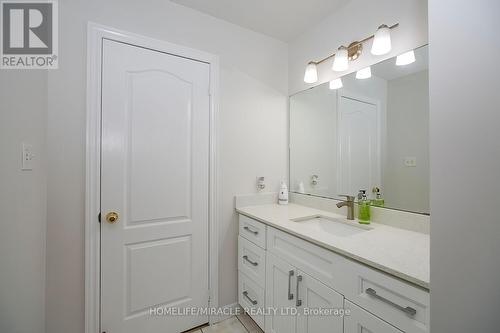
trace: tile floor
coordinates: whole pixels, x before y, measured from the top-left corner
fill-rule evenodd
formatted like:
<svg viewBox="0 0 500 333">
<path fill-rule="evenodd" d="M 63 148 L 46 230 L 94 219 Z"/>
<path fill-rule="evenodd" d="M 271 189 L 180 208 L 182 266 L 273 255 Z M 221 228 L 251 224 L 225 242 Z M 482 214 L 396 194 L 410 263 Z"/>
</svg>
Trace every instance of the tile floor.
<svg viewBox="0 0 500 333">
<path fill-rule="evenodd" d="M 237 315 L 211 326 L 202 327 L 192 331 L 186 332 L 187 333 L 264 333 L 251 318 L 246 314 L 242 315 Z"/>
</svg>

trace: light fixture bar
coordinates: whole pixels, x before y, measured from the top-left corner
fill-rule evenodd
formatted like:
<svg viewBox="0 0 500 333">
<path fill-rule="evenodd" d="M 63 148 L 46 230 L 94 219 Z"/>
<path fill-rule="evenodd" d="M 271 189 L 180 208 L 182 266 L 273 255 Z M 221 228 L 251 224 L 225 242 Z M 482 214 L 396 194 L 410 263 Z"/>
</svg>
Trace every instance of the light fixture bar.
<svg viewBox="0 0 500 333">
<path fill-rule="evenodd" d="M 348 50 L 356 48 L 359 44 L 362 44 L 374 38 L 374 34 L 361 40 L 350 44 L 347 48 Z M 309 62 L 311 65 L 311 63 L 317 65 L 318 65 L 334 57 L 335 55 L 335 53 L 332 54 L 318 61 L 313 61 Z M 399 23 L 397 23 L 389 27 L 391 30 L 399 26 Z"/>
</svg>

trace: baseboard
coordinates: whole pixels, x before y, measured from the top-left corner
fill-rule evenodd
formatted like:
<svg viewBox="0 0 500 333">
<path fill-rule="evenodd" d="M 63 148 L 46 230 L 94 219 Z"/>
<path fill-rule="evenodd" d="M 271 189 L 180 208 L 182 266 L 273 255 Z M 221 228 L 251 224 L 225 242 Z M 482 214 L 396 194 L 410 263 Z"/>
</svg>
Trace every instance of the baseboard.
<svg viewBox="0 0 500 333">
<path fill-rule="evenodd" d="M 210 317 L 210 325 L 212 325 L 219 322 L 227 319 L 233 316 L 234 315 L 243 313 L 243 311 L 239 304 L 237 302 L 235 303 L 226 305 L 221 307 L 221 311 L 220 311 L 222 314 L 211 316 Z"/>
</svg>

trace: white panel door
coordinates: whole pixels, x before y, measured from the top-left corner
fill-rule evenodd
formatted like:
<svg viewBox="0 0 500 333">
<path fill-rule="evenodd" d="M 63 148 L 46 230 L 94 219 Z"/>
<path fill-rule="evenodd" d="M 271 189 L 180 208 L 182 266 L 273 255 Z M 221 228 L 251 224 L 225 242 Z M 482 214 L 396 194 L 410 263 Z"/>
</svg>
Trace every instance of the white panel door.
<svg viewBox="0 0 500 333">
<path fill-rule="evenodd" d="M 209 68 L 208 64 L 110 40 L 103 40 L 102 79 L 101 242 L 101 330 L 108 333 L 177 333 L 208 322 L 207 316 L 151 316 L 150 307 L 206 307 L 208 303 L 208 237 L 209 105 Z M 114 211 L 120 216 L 115 223 L 109 223 L 105 215 Z"/>
<path fill-rule="evenodd" d="M 275 315 L 267 315 L 265 318 L 265 329 L 266 333 L 296 333 L 296 317 L 295 313 L 288 312 L 292 309 L 295 309 L 295 302 L 296 300 L 294 287 L 296 286 L 295 271 L 294 267 L 270 253 L 267 253 L 266 262 L 266 286 L 265 295 L 266 307 L 278 310 Z"/>
<path fill-rule="evenodd" d="M 344 333 L 403 333 L 403 332 L 375 316 L 352 303 L 346 300 L 345 305 L 346 309 L 350 309 L 350 315 L 344 317 Z"/>
<path fill-rule="evenodd" d="M 349 97 L 339 94 L 339 112 L 338 127 L 339 137 L 338 141 L 339 145 L 338 166 L 339 177 L 338 181 L 339 185 L 339 194 L 345 194 L 356 195 L 360 189 L 366 190 L 369 195 L 374 186 L 380 186 L 381 175 L 380 166 L 380 145 L 379 122 L 379 114 L 377 105 Z"/>
<path fill-rule="evenodd" d="M 296 296 L 298 301 L 297 306 L 298 311 L 297 322 L 297 333 L 322 333 L 326 332 L 333 333 L 343 333 L 343 316 L 334 315 L 335 310 L 343 309 L 343 296 L 333 290 L 305 273 L 298 270 L 297 280 L 299 284 L 298 293 Z M 304 313 L 304 309 L 313 310 L 323 310 L 325 313 Z M 331 311 L 332 315 L 324 315 L 327 311 Z"/>
</svg>

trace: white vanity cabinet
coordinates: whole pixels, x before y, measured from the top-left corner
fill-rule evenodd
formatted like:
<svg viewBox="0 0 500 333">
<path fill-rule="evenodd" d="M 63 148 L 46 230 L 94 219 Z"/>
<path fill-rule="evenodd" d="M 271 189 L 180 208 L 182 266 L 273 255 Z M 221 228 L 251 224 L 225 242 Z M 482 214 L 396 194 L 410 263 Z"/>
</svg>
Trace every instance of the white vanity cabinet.
<svg viewBox="0 0 500 333">
<path fill-rule="evenodd" d="M 429 333 L 429 293 L 425 290 L 350 259 L 305 240 L 240 214 L 240 231 L 238 248 L 239 262 L 239 295 L 240 305 L 249 310 L 259 307 L 277 312 L 268 311 L 265 315 L 248 313 L 266 333 L 357 333 L 361 332 L 382 333 Z M 350 316 L 339 316 L 335 310 L 350 309 Z M 330 315 L 314 312 L 319 309 L 330 311 Z"/>
<path fill-rule="evenodd" d="M 265 309 L 266 249 L 266 225 L 242 215 L 240 215 L 239 220 L 238 255 L 238 303 L 245 309 L 249 309 L 248 314 L 263 330 L 265 325 L 263 312 Z"/>
<path fill-rule="evenodd" d="M 266 298 L 266 307 L 279 310 L 276 314 L 270 314 L 265 317 L 265 328 L 266 332 L 283 333 L 296 333 L 296 314 L 284 312 L 280 310 L 295 309 L 295 292 L 293 289 L 296 283 L 295 267 L 275 256 L 268 253 L 266 268 L 266 288 L 265 292 Z"/>
<path fill-rule="evenodd" d="M 265 327 L 267 332 L 282 333 L 303 333 L 324 332 L 339 333 L 343 332 L 343 318 L 339 316 L 304 313 L 305 309 L 343 309 L 343 296 L 285 261 L 268 252 L 266 270 L 266 306 L 278 310 L 277 314 L 266 316 Z"/>
<path fill-rule="evenodd" d="M 297 272 L 298 289 L 296 297 L 297 299 L 296 305 L 299 312 L 297 319 L 297 332 L 306 333 L 324 332 L 337 333 L 343 332 L 343 317 L 333 312 L 343 308 L 344 297 L 332 289 L 302 271 Z M 304 313 L 304 309 L 315 310 L 329 311 L 329 313 Z"/>
</svg>

